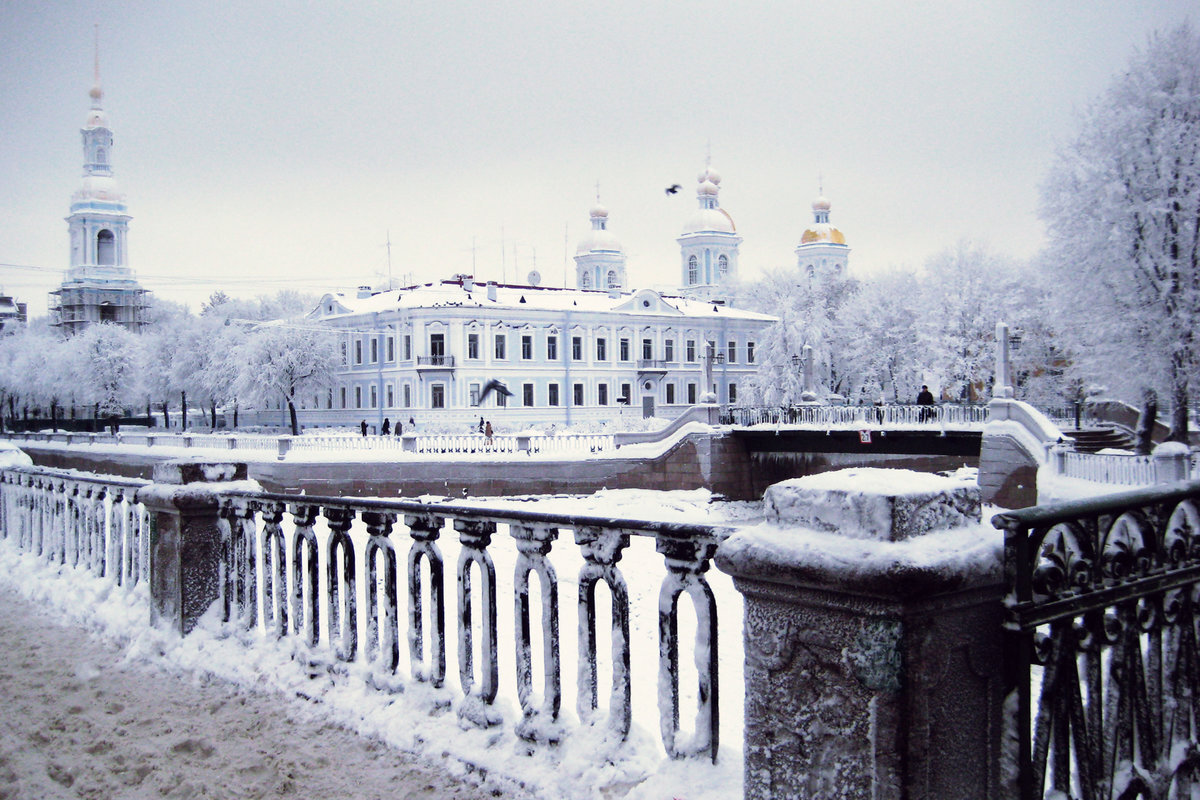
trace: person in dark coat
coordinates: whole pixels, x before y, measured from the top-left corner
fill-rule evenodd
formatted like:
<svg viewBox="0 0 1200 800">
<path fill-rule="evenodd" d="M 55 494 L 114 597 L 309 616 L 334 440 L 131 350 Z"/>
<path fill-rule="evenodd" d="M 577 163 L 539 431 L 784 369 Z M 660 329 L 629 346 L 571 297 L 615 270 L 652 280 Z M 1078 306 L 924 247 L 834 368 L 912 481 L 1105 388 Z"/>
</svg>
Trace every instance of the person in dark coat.
<svg viewBox="0 0 1200 800">
<path fill-rule="evenodd" d="M 921 407 L 919 417 L 920 422 L 927 422 L 933 419 L 934 415 L 934 411 L 933 407 L 935 403 L 934 397 L 926 385 L 922 385 L 921 390 L 917 397 L 917 404 Z"/>
<path fill-rule="evenodd" d="M 366 421 L 367 420 L 363 419 L 360 424 L 361 435 L 366 438 L 368 431 L 368 426 Z"/>
<path fill-rule="evenodd" d="M 381 431 L 381 436 L 388 436 L 391 431 L 390 422 L 389 418 L 385 418 L 382 424 Z"/>
<path fill-rule="evenodd" d="M 486 445 L 490 447 L 492 445 L 493 429 L 489 420 L 485 425 L 484 432 L 486 443 Z"/>
</svg>

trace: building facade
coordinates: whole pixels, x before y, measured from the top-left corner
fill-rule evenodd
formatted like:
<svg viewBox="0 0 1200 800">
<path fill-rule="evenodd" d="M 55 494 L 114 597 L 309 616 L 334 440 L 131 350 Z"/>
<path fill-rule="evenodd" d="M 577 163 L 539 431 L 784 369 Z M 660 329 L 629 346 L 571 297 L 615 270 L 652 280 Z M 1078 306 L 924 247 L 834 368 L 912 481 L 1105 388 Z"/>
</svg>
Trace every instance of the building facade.
<svg viewBox="0 0 1200 800">
<path fill-rule="evenodd" d="M 757 369 L 759 341 L 775 318 L 714 303 L 661 294 L 652 290 L 590 290 L 476 283 L 469 276 L 381 293 L 326 294 L 310 318 L 340 332 L 344 368 L 334 389 L 324 397 L 305 398 L 299 415 L 306 426 L 380 425 L 383 420 L 470 426 L 481 417 L 508 425 L 561 424 L 610 420 L 622 415 L 674 417 L 709 393 L 720 403 L 736 403 L 739 389 Z M 512 396 L 484 389 L 497 380 Z"/>
<path fill-rule="evenodd" d="M 140 331 L 146 319 L 148 295 L 135 278 L 128 264 L 128 225 L 131 218 L 111 168 L 113 136 L 103 105 L 97 58 L 95 82 L 89 93 L 92 101 L 84 126 L 81 130 L 84 160 L 82 184 L 73 196 L 67 220 L 70 244 L 70 266 L 60 286 L 50 293 L 49 307 L 53 323 L 70 336 L 89 325 L 103 322 L 117 324 L 135 332 Z"/>
</svg>

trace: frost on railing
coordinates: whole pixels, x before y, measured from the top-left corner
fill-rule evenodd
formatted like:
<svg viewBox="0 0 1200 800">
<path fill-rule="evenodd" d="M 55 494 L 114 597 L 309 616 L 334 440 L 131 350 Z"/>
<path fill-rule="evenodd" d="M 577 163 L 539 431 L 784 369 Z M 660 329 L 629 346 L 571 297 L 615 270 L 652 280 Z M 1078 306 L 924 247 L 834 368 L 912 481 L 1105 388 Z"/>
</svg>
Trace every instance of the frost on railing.
<svg viewBox="0 0 1200 800">
<path fill-rule="evenodd" d="M 24 468 L 0 469 L 0 534 L 21 549 L 54 563 L 86 568 L 99 577 L 111 577 L 119 585 L 133 586 L 147 579 L 149 529 L 145 509 L 135 499 L 136 492 L 146 481 L 113 477 L 85 476 L 75 472 Z"/>
<path fill-rule="evenodd" d="M 982 426 L 987 420 L 987 407 L 982 405 L 956 405 L 945 404 L 932 406 L 906 405 L 841 406 L 835 405 L 802 405 L 779 407 L 733 407 L 722 413 L 722 424 L 748 427 L 763 424 L 826 427 L 874 426 L 897 427 L 911 427 Z"/>
<path fill-rule="evenodd" d="M 1154 458 L 1148 455 L 1087 453 L 1056 449 L 1055 454 L 1059 474 L 1067 477 L 1103 483 L 1132 486 L 1153 485 L 1156 481 Z"/>
<path fill-rule="evenodd" d="M 220 516 L 225 558 L 219 594 L 227 621 L 277 637 L 294 637 L 312 668 L 337 671 L 354 662 L 370 670 L 372 685 L 399 692 L 405 681 L 424 685 L 433 695 L 432 714 L 454 706 L 462 725 L 485 728 L 503 724 L 504 716 L 495 704 L 502 679 L 512 680 L 521 712 L 513 732 L 530 746 L 558 742 L 570 733 L 561 717 L 563 663 L 576 663 L 576 696 L 580 725 L 604 725 L 623 739 L 630 732 L 634 680 L 653 682 L 658 699 L 663 746 L 669 756 L 715 759 L 719 740 L 717 644 L 717 606 L 705 575 L 723 531 L 709 526 L 567 516 L 519 510 L 490 510 L 445 504 L 232 492 L 220 494 Z M 665 570 L 657 606 L 659 669 L 658 674 L 633 674 L 630 664 L 630 594 L 618 563 L 633 537 L 652 538 Z M 500 585 L 512 586 L 514 675 L 501 675 L 503 632 L 497 624 Z M 577 584 L 577 649 L 570 653 L 559 633 L 559 588 Z M 458 552 L 452 568 L 457 588 L 457 613 L 447 632 L 444 545 Z M 680 598 L 691 599 L 696 636 L 690 647 L 680 639 Z M 697 687 L 681 693 L 680 652 L 691 650 Z M 687 735 L 681 734 L 681 699 L 695 698 L 695 719 Z M 598 622 L 608 612 L 611 653 L 599 653 Z M 560 577 L 552 560 L 558 555 L 575 568 L 572 578 Z M 512 568 L 512 583 L 497 581 L 497 558 Z M 449 655 L 457 666 L 457 690 L 446 685 Z M 612 682 L 602 703 L 601 677 L 607 670 Z M 597 600 L 597 588 L 603 584 L 609 602 L 603 610 Z M 401 671 L 401 641 L 407 642 L 407 670 Z M 407 597 L 408 618 L 401 620 L 399 597 Z M 448 636 L 457 646 L 448 655 Z M 561 536 L 575 546 L 557 545 Z"/>
<path fill-rule="evenodd" d="M 1002 740 L 1006 798 L 1191 798 L 1200 793 L 1200 708 L 1196 686 L 1200 685 L 1200 481 L 1138 490 L 1091 500 L 1037 507 L 996 515 L 992 523 L 1005 531 L 1005 572 L 1010 591 L 1004 606 L 1007 617 L 1005 730 Z"/>
</svg>

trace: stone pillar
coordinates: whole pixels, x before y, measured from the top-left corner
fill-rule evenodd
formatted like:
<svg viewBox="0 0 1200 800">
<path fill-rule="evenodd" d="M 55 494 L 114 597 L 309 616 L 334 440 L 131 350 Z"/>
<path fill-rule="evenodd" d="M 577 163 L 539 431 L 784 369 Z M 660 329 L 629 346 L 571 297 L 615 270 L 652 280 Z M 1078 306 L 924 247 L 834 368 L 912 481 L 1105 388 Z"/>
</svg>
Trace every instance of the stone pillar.
<svg viewBox="0 0 1200 800">
<path fill-rule="evenodd" d="M 745 600 L 745 798 L 837 798 L 841 800 L 932 800 L 997 797 L 1000 735 L 1002 611 L 1001 548 L 999 535 L 978 523 L 978 488 L 934 476 L 904 471 L 858 469 L 803 478 L 770 487 L 765 497 L 770 523 L 734 534 L 719 548 L 715 563 L 732 577 Z M 894 478 L 881 473 L 900 473 L 925 489 L 896 491 Z M 931 535 L 942 537 L 934 549 L 921 540 Z"/>
<path fill-rule="evenodd" d="M 1170 483 L 1190 479 L 1190 452 L 1188 446 L 1174 442 L 1165 442 L 1155 447 L 1152 455 L 1156 483 Z"/>
<path fill-rule="evenodd" d="M 288 435 L 278 437 L 277 444 L 277 460 L 284 460 L 289 452 L 292 444 L 292 437 Z"/>
<path fill-rule="evenodd" d="M 992 395 L 995 398 L 1003 398 L 1007 399 L 1015 397 L 1011 383 L 1010 368 L 1009 329 L 1006 323 L 998 322 L 996 326 L 996 370 Z"/>
<path fill-rule="evenodd" d="M 246 464 L 218 464 L 187 461 L 171 461 L 154 465 L 154 483 L 139 490 L 136 499 L 147 507 L 150 522 L 149 565 L 150 578 L 151 624 L 188 634 L 200 618 L 220 595 L 219 582 L 222 538 L 218 522 L 218 496 L 210 482 L 247 479 Z"/>
<path fill-rule="evenodd" d="M 417 435 L 414 433 L 406 432 L 401 436 L 402 452 L 409 452 L 413 453 L 417 452 Z"/>
</svg>

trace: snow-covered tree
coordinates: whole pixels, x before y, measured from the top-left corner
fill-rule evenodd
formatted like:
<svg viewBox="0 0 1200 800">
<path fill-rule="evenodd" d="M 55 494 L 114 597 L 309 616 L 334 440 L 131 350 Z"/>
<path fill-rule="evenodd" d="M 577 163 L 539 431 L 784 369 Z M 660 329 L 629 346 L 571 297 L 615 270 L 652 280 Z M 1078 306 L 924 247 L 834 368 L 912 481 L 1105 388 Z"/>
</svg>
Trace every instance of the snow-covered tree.
<svg viewBox="0 0 1200 800">
<path fill-rule="evenodd" d="M 844 355 L 842 351 L 845 338 L 839 310 L 857 289 L 856 281 L 836 278 L 815 281 L 795 266 L 769 272 L 759 281 L 745 286 L 742 303 L 748 308 L 778 317 L 779 321 L 764 331 L 756 357 L 761 366 L 747 387 L 747 402 L 780 405 L 798 402 L 803 389 L 800 369 L 795 360 L 801 357 L 806 344 L 812 347 L 822 395 L 843 391 Z"/>
<path fill-rule="evenodd" d="M 1083 113 L 1078 137 L 1059 152 L 1042 192 L 1050 243 L 1048 264 L 1057 271 L 1059 285 L 1071 293 L 1065 305 L 1078 357 L 1100 380 L 1119 386 L 1132 395 L 1138 383 L 1147 388 L 1162 385 L 1172 404 L 1172 438 L 1185 442 L 1191 381 L 1200 360 L 1197 330 L 1200 325 L 1200 38 L 1187 23 L 1166 34 L 1155 34 L 1103 96 Z"/>
<path fill-rule="evenodd" d="M 124 408 L 136 399 L 138 371 L 137 344 L 136 336 L 121 326 L 104 323 L 91 325 L 67 342 L 75 354 L 76 382 L 83 394 L 83 400 L 94 408 L 98 417 L 123 414 Z"/>
<path fill-rule="evenodd" d="M 851 402 L 872 402 L 882 396 L 889 402 L 913 402 L 929 362 L 918 331 L 921 314 L 922 287 L 914 273 L 896 270 L 863 281 L 860 290 L 845 304 L 840 316 L 845 333 L 844 356 L 845 394 Z"/>
<path fill-rule="evenodd" d="M 315 327 L 304 320 L 262 325 L 250 332 L 246 340 L 236 351 L 241 370 L 236 385 L 238 397 L 265 405 L 273 401 L 287 403 L 293 436 L 299 434 L 296 406 L 297 397 L 308 394 L 322 394 L 332 387 L 341 359 L 337 336 L 331 331 Z"/>
</svg>

